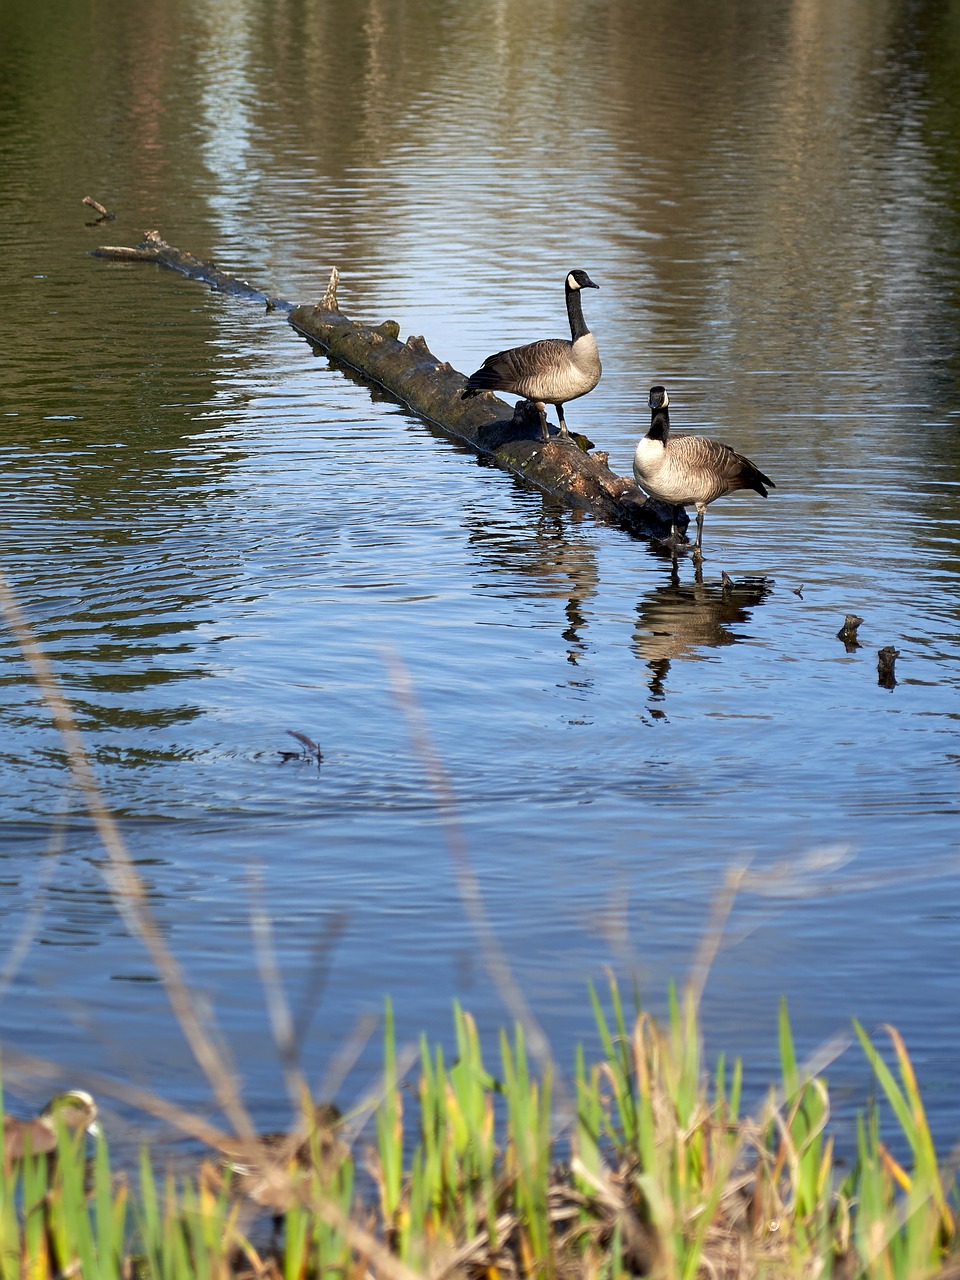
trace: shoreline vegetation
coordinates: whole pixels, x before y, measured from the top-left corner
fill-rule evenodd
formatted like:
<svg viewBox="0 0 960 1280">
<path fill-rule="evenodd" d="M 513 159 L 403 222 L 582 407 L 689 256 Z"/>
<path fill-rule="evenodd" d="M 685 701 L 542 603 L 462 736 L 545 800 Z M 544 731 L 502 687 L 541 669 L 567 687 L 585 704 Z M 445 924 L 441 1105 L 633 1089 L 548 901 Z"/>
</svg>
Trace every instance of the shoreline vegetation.
<svg viewBox="0 0 960 1280">
<path fill-rule="evenodd" d="M 394 1280 L 499 1277 L 816 1277 L 924 1277 L 960 1275 L 956 1230 L 957 1184 L 940 1169 L 908 1052 L 895 1030 L 885 1027 L 890 1063 L 856 1022 L 853 1027 L 896 1125 L 891 1145 L 881 1137 L 879 1108 L 872 1104 L 857 1119 L 856 1156 L 845 1169 L 834 1160 L 828 1084 L 799 1066 L 784 1002 L 779 1017 L 781 1079 L 751 1116 L 740 1113 L 741 1065 L 720 1060 L 705 1071 L 695 992 L 672 993 L 664 1025 L 641 1010 L 628 1017 L 613 979 L 607 1002 L 590 992 L 603 1054 L 590 1065 L 578 1049 L 569 1096 L 552 1068 L 532 1073 L 522 1026 L 501 1033 L 496 1065 L 484 1060 L 474 1019 L 455 1006 L 456 1059 L 421 1038 L 418 1070 L 408 1082 L 400 1071 L 390 1003 L 385 1010 L 383 1084 L 366 1144 L 345 1141 L 350 1118 L 303 1098 L 304 1127 L 286 1139 L 275 1135 L 222 1146 L 186 1177 L 160 1169 L 144 1148 L 138 1173 L 114 1173 L 102 1132 L 89 1158 L 86 1137 L 58 1123 L 58 1153 L 4 1162 L 0 1183 L 0 1268 L 3 1279 L 69 1277 L 165 1280 L 334 1277 Z M 370 1192 L 358 1193 L 357 1182 L 365 1173 Z M 902 1164 L 890 1147 L 911 1153 Z"/>
</svg>

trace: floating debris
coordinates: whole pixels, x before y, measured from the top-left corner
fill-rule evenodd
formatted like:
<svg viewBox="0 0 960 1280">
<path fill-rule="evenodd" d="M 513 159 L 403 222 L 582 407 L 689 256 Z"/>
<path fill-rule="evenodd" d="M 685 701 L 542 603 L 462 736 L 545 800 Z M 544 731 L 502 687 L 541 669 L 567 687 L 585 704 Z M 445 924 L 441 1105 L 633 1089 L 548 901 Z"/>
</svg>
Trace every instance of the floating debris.
<svg viewBox="0 0 960 1280">
<path fill-rule="evenodd" d="M 301 749 L 297 751 L 289 751 L 280 750 L 279 754 L 283 763 L 291 760 L 316 761 L 318 769 L 322 761 L 322 753 L 318 744 L 307 735 L 298 731 L 286 730 L 289 735 L 301 744 Z"/>
<path fill-rule="evenodd" d="M 85 224 L 88 226 L 96 226 L 101 224 L 101 222 L 114 220 L 116 215 L 100 203 L 90 196 L 86 196 L 81 200 L 84 205 L 91 208 L 97 212 L 99 216 L 96 220 Z"/>
<path fill-rule="evenodd" d="M 897 683 L 894 668 L 895 663 L 901 652 L 891 645 L 880 649 L 878 653 L 878 683 L 881 687 L 891 689 L 895 687 Z"/>
<path fill-rule="evenodd" d="M 858 628 L 863 623 L 863 618 L 851 613 L 846 615 L 843 626 L 837 633 L 837 637 L 843 641 L 848 653 L 852 652 L 861 647 L 857 634 Z"/>
</svg>

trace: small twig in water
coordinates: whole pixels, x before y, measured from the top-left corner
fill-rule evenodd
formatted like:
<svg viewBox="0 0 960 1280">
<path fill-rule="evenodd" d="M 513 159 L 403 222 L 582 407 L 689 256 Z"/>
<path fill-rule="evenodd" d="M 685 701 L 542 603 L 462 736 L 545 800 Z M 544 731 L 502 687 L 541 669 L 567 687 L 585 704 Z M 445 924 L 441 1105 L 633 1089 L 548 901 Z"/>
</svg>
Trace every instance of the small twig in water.
<svg viewBox="0 0 960 1280">
<path fill-rule="evenodd" d="M 83 204 L 95 210 L 100 216 L 95 220 L 87 223 L 88 226 L 96 226 L 105 221 L 115 220 L 115 214 L 93 198 L 89 196 L 85 196 L 82 200 Z"/>
<path fill-rule="evenodd" d="M 280 750 L 281 761 L 285 763 L 290 760 L 297 760 L 306 761 L 315 759 L 319 769 L 322 759 L 322 753 L 318 744 L 305 734 L 298 731 L 286 730 L 287 734 L 300 743 L 302 749 L 298 751 L 288 751 Z"/>
</svg>

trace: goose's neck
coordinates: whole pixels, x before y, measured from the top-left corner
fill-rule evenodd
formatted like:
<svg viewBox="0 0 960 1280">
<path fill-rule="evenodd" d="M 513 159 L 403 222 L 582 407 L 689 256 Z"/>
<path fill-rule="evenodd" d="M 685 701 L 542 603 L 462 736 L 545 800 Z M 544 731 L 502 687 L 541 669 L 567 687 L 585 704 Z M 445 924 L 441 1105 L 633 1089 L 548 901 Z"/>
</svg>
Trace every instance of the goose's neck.
<svg viewBox="0 0 960 1280">
<path fill-rule="evenodd" d="M 567 287 L 566 292 L 566 303 L 571 332 L 573 342 L 590 332 L 584 320 L 582 311 L 581 290 Z"/>
<path fill-rule="evenodd" d="M 660 408 L 652 411 L 652 419 L 650 428 L 647 434 L 647 438 L 660 441 L 665 444 L 669 436 L 670 427 L 669 418 L 669 410 L 667 406 L 661 406 Z"/>
</svg>

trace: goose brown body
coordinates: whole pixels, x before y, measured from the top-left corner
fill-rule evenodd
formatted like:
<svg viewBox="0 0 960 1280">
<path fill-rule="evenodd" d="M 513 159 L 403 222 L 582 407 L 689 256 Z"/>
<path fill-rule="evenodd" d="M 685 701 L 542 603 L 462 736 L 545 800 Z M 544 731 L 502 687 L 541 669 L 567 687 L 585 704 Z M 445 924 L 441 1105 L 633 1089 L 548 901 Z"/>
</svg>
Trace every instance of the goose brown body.
<svg viewBox="0 0 960 1280">
<path fill-rule="evenodd" d="M 752 462 L 729 445 L 711 438 L 696 436 L 670 436 L 669 400 L 665 387 L 651 387 L 649 402 L 652 414 L 651 428 L 637 445 L 633 463 L 634 476 L 639 486 L 651 496 L 672 504 L 676 508 L 691 504 L 696 506 L 698 528 L 695 551 L 700 554 L 704 516 L 707 506 L 721 496 L 738 490 L 749 489 L 765 497 L 776 484 Z M 672 533 L 674 541 L 679 537 L 674 518 Z"/>
<path fill-rule="evenodd" d="M 549 438 L 545 412 L 546 403 L 556 406 L 561 435 L 568 436 L 562 404 L 587 394 L 597 385 L 602 372 L 596 340 L 583 319 L 580 291 L 584 288 L 599 288 L 583 270 L 569 271 L 565 283 L 565 295 L 571 338 L 547 338 L 495 353 L 485 359 L 481 367 L 470 376 L 461 397 L 466 399 L 484 390 L 509 392 L 533 400 L 540 414 L 543 439 Z"/>
<path fill-rule="evenodd" d="M 37 1117 L 22 1119 L 3 1114 L 3 1152 L 6 1163 L 22 1160 L 27 1155 L 49 1155 L 57 1150 L 57 1118 L 61 1121 L 68 1131 L 79 1133 L 82 1129 L 94 1135 L 99 1130 L 96 1122 L 97 1108 L 92 1095 L 82 1090 L 74 1090 L 54 1097 Z"/>
<path fill-rule="evenodd" d="M 307 1132 L 270 1132 L 258 1135 L 252 1142 L 228 1142 L 221 1147 L 221 1169 L 230 1173 L 232 1186 L 255 1203 L 281 1217 L 297 1199 L 296 1179 L 291 1177 L 291 1170 L 308 1171 L 314 1168 L 332 1173 L 343 1161 L 348 1150 L 337 1134 L 342 1114 L 334 1104 L 326 1103 L 313 1107 Z M 223 1185 L 221 1179 L 208 1172 L 207 1183 L 216 1188 Z"/>
</svg>

